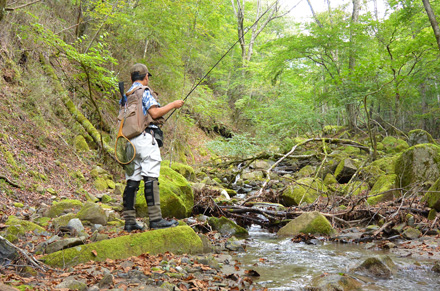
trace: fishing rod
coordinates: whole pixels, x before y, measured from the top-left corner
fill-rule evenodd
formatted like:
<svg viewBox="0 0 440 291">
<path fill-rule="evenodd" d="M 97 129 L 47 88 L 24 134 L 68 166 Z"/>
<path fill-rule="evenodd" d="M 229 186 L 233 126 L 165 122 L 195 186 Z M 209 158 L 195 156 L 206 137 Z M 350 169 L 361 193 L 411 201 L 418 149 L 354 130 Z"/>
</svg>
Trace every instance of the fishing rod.
<svg viewBox="0 0 440 291">
<path fill-rule="evenodd" d="M 268 8 L 250 27 L 246 28 L 246 29 L 242 36 L 239 36 L 238 40 L 224 53 L 221 57 L 211 68 L 199 81 L 197 84 L 192 87 L 192 88 L 183 100 L 184 102 L 190 95 L 202 82 L 211 72 L 223 59 L 235 46 L 239 41 L 243 39 L 246 34 L 250 31 L 250 29 L 254 27 L 259 21 L 273 6 L 279 2 L 279 0 L 276 0 L 273 4 L 268 7 Z M 177 109 L 174 109 L 170 115 L 165 119 L 165 122 L 172 116 Z"/>
</svg>

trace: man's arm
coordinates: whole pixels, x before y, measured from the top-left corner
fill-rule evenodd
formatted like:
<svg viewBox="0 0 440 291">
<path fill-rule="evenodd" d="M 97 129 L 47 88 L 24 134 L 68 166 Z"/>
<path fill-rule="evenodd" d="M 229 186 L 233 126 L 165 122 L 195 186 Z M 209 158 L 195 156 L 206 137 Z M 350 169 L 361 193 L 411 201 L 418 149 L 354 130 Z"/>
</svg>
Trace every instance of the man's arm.
<svg viewBox="0 0 440 291">
<path fill-rule="evenodd" d="M 173 109 L 182 107 L 184 103 L 184 101 L 182 100 L 176 100 L 162 107 L 152 106 L 148 109 L 148 112 L 154 120 L 161 117 Z"/>
</svg>

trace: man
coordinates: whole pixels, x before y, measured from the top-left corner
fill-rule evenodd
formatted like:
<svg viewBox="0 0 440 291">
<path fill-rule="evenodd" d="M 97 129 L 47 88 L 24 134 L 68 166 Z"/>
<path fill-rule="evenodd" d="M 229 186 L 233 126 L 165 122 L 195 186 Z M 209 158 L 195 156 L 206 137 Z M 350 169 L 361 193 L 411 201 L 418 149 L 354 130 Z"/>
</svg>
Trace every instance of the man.
<svg viewBox="0 0 440 291">
<path fill-rule="evenodd" d="M 143 133 L 135 137 L 130 140 L 136 149 L 136 154 L 132 163 L 134 163 L 134 172 L 126 172 L 126 176 L 127 184 L 123 196 L 123 217 L 125 221 L 125 225 L 124 230 L 130 232 L 133 230 L 141 230 L 144 228 L 136 223 L 135 198 L 141 180 L 144 180 L 145 190 L 144 194 L 147 202 L 150 225 L 150 228 L 165 228 L 177 225 L 177 220 L 170 221 L 163 219 L 160 206 L 159 184 L 158 181 L 160 170 L 161 157 L 158 143 L 154 136 L 155 123 L 164 115 L 173 109 L 183 107 L 184 100 L 176 100 L 162 107 L 153 95 L 154 93 L 148 88 L 143 92 L 142 101 L 144 115 L 152 121 L 147 127 Z M 130 70 L 132 85 L 126 94 L 128 96 L 132 94 L 142 86 L 148 86 L 150 74 L 146 66 L 139 63 L 134 65 Z"/>
</svg>

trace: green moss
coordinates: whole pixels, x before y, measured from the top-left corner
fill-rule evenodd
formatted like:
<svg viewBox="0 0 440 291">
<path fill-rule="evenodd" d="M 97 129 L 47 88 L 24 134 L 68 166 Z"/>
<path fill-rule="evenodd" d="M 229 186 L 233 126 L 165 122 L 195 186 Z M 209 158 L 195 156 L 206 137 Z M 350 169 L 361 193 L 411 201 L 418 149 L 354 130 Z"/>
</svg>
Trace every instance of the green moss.
<svg viewBox="0 0 440 291">
<path fill-rule="evenodd" d="M 312 179 L 314 178 L 303 178 L 298 180 L 297 180 L 295 184 L 286 188 L 286 189 L 281 196 L 283 200 L 285 206 L 297 205 L 301 202 L 302 203 L 313 203 L 321 194 L 327 192 L 327 188 L 324 184 L 320 178 Z"/>
<path fill-rule="evenodd" d="M 440 211 L 440 177 L 428 190 L 427 192 L 422 199 L 422 202 L 426 202 L 428 206 L 429 207 L 438 211 Z"/>
<path fill-rule="evenodd" d="M 428 217 L 428 219 L 432 221 L 435 220 L 435 219 L 437 215 L 437 211 L 435 209 L 431 209 L 429 212 Z"/>
<path fill-rule="evenodd" d="M 163 217 L 170 217 L 183 218 L 187 217 L 191 214 L 194 203 L 194 196 L 192 188 L 189 182 L 179 173 L 166 166 L 162 165 L 161 168 L 159 180 L 160 186 L 160 200 Z M 148 213 L 144 195 L 144 183 L 142 183 L 136 197 L 136 212 L 138 217 L 148 217 Z"/>
<path fill-rule="evenodd" d="M 30 172 L 29 170 L 29 174 L 33 176 L 34 178 L 39 179 L 45 181 L 49 180 L 48 179 L 47 175 L 40 173 L 36 171 L 31 170 Z"/>
<path fill-rule="evenodd" d="M 38 225 L 30 221 L 21 220 L 14 216 L 9 216 L 9 217 L 5 224 L 9 226 L 7 232 L 12 235 L 17 236 L 23 235 L 28 232 L 32 231 L 36 231 L 40 233 L 41 233 L 45 231 L 45 229 Z"/>
<path fill-rule="evenodd" d="M 368 204 L 373 205 L 374 205 L 380 202 L 392 200 L 395 196 L 399 195 L 399 191 L 397 190 L 391 190 L 396 188 L 395 183 L 396 179 L 396 175 L 394 174 L 390 174 L 392 175 L 384 175 L 380 177 L 374 185 L 371 191 L 370 190 L 370 195 L 376 195 L 373 197 L 369 197 L 367 200 Z M 382 193 L 384 194 L 379 194 Z"/>
<path fill-rule="evenodd" d="M 209 217 L 208 222 L 211 227 L 219 232 L 223 235 L 227 235 L 229 236 L 233 235 L 238 236 L 244 236 L 248 235 L 248 231 L 242 227 L 238 225 L 233 221 L 225 217 L 215 218 L 217 217 Z"/>
<path fill-rule="evenodd" d="M 48 226 L 51 219 L 52 218 L 46 217 L 40 217 L 36 219 L 35 218 L 35 223 L 36 223 L 41 226 L 43 227 L 47 227 Z"/>
<path fill-rule="evenodd" d="M 323 215 L 316 211 L 302 214 L 298 217 L 289 222 L 289 223 L 280 229 L 277 234 L 280 236 L 294 236 L 300 233 L 311 234 L 318 234 L 331 235 L 336 232 L 332 227 L 330 223 Z"/>
<path fill-rule="evenodd" d="M 34 290 L 34 287 L 29 285 L 19 285 L 21 286 L 16 286 L 17 289 L 21 291 Z"/>
<path fill-rule="evenodd" d="M 116 183 L 112 180 L 108 179 L 106 180 L 107 186 L 109 189 L 115 189 L 116 185 Z"/>
<path fill-rule="evenodd" d="M 94 181 L 93 185 L 94 183 L 95 188 L 99 191 L 104 191 L 108 189 L 108 184 L 106 179 L 102 178 L 98 178 Z"/>
<path fill-rule="evenodd" d="M 412 147 L 407 150 L 400 155 L 399 156 L 395 163 L 395 173 L 397 174 L 396 185 L 404 187 L 418 183 L 426 183 L 428 180 L 433 182 L 438 179 L 440 170 L 440 147 L 433 144 L 420 144 Z"/>
<path fill-rule="evenodd" d="M 324 135 L 333 135 L 338 133 L 344 130 L 344 128 L 343 126 L 331 125 L 326 125 L 325 127 L 324 125 L 323 131 L 322 129 Z"/>
<path fill-rule="evenodd" d="M 369 189 L 369 184 L 363 181 L 356 181 L 346 185 L 343 189 L 343 192 L 348 195 L 349 194 L 357 196 L 358 195 L 365 194 Z"/>
<path fill-rule="evenodd" d="M 17 202 L 13 204 L 15 207 L 19 208 L 23 208 L 24 207 L 23 203 L 19 203 Z"/>
<path fill-rule="evenodd" d="M 124 259 L 133 256 L 138 256 L 142 254 L 155 254 L 167 252 L 171 252 L 174 254 L 194 254 L 203 252 L 203 246 L 202 242 L 196 233 L 188 226 L 179 226 L 172 228 L 155 230 L 123 236 L 84 245 L 78 246 L 53 253 L 43 257 L 42 260 L 47 264 L 54 267 L 72 266 L 90 261 L 104 261 L 107 259 Z M 97 255 L 94 255 L 95 251 Z"/>
<path fill-rule="evenodd" d="M 171 169 L 179 173 L 183 176 L 189 181 L 195 181 L 195 172 L 193 168 L 191 166 L 184 164 L 176 162 L 172 162 L 171 165 Z M 170 167 L 170 161 L 168 160 L 163 160 L 161 163 L 162 165 Z"/>
<path fill-rule="evenodd" d="M 296 175 L 298 176 L 296 177 L 309 177 L 314 175 L 315 171 L 314 167 L 310 166 L 312 165 L 307 165 L 299 170 Z"/>
<path fill-rule="evenodd" d="M 48 217 L 53 218 L 58 216 L 64 213 L 65 212 L 70 212 L 73 210 L 79 210 L 83 205 L 82 201 L 76 200 L 66 200 L 68 199 L 57 202 L 53 202 L 53 204 L 49 210 L 48 215 Z"/>
</svg>

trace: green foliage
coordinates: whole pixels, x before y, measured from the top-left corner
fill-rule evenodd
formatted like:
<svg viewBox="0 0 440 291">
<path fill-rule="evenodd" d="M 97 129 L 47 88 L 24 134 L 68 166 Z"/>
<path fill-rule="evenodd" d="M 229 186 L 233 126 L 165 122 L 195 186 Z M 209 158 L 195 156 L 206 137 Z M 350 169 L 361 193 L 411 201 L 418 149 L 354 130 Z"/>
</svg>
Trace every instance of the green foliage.
<svg viewBox="0 0 440 291">
<path fill-rule="evenodd" d="M 255 154 L 259 149 L 258 145 L 255 144 L 255 139 L 249 136 L 249 134 L 236 134 L 231 138 L 226 140 L 222 140 L 218 139 L 207 143 L 207 147 L 216 154 L 221 156 L 232 157 L 245 157 L 252 154 Z"/>
</svg>

